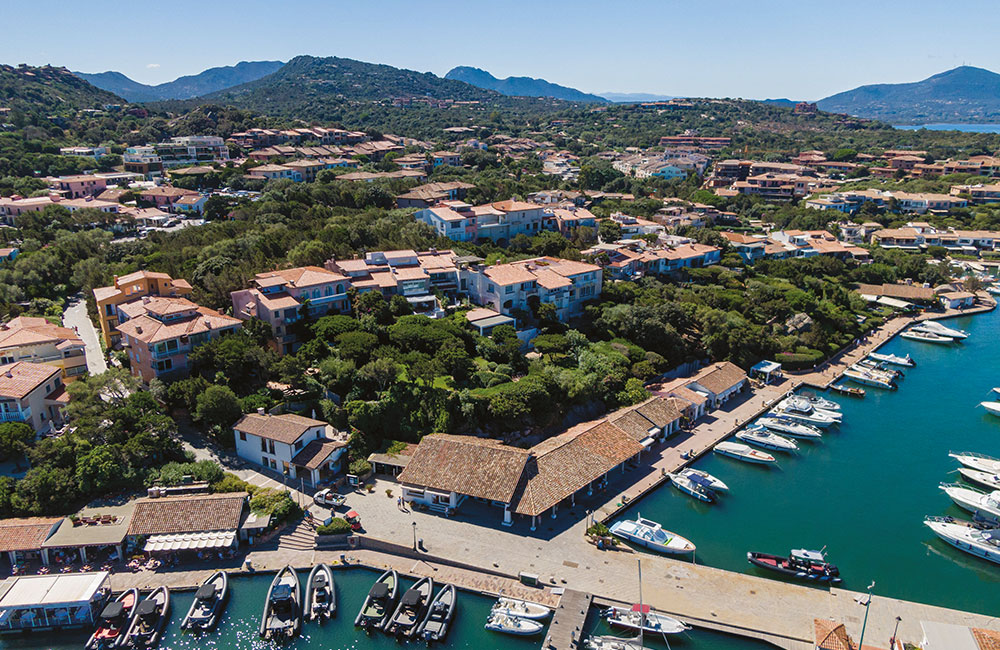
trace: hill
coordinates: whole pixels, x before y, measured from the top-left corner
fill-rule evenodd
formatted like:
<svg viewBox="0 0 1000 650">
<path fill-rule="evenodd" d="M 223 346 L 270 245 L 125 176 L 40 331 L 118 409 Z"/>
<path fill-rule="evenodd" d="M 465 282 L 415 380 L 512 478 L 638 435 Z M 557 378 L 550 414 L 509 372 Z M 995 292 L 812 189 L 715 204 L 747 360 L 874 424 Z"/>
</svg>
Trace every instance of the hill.
<svg viewBox="0 0 1000 650">
<path fill-rule="evenodd" d="M 278 70 L 284 64 L 279 61 L 262 61 L 248 62 L 244 61 L 235 65 L 210 68 L 198 74 L 179 77 L 173 81 L 155 85 L 142 84 L 133 80 L 121 73 L 113 71 L 98 73 L 73 72 L 79 77 L 102 89 L 112 92 L 132 102 L 139 102 L 193 98 L 259 79 Z"/>
<path fill-rule="evenodd" d="M 1000 75 L 985 69 L 968 66 L 961 66 L 914 83 L 868 85 L 834 95 L 819 101 L 817 106 L 822 110 L 878 119 L 893 123 L 922 123 L 945 122 L 971 123 L 1000 121 Z"/>
<path fill-rule="evenodd" d="M 120 104 L 127 103 L 121 97 L 96 87 L 84 80 L 77 77 L 66 68 L 47 66 L 40 67 L 0 65 L 0 106 L 30 112 L 43 112 L 47 114 L 74 112 L 82 109 L 99 108 L 107 104 Z"/>
<path fill-rule="evenodd" d="M 552 83 L 542 79 L 527 77 L 508 77 L 501 80 L 484 70 L 466 66 L 453 67 L 443 78 L 463 82 L 477 87 L 498 92 L 504 95 L 522 97 L 549 97 L 568 101 L 584 103 L 608 103 L 608 99 L 596 95 L 585 93 L 576 89 Z"/>
<path fill-rule="evenodd" d="M 664 95 L 652 93 L 631 93 L 605 92 L 599 95 L 614 103 L 640 103 L 647 102 L 666 101 L 676 98 L 676 96 Z"/>
</svg>

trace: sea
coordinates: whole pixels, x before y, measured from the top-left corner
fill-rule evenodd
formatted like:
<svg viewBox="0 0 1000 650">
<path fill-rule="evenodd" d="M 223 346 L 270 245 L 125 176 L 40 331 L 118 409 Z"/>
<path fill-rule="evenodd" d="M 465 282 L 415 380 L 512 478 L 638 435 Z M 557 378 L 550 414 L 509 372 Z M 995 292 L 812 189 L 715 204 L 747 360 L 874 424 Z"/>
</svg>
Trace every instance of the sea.
<svg viewBox="0 0 1000 650">
<path fill-rule="evenodd" d="M 916 130 L 925 129 L 935 131 L 943 131 L 952 130 L 965 132 L 984 133 L 1000 133 L 1000 124 L 975 124 L 953 123 L 937 123 L 933 124 L 911 125 L 893 125 L 893 128 L 904 130 Z"/>
</svg>

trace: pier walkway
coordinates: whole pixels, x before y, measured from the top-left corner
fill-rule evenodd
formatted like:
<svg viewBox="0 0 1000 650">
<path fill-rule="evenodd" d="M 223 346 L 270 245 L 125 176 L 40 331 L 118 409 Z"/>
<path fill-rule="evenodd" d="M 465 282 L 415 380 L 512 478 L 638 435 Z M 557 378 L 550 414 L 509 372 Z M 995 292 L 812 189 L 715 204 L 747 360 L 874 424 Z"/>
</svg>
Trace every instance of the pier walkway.
<svg viewBox="0 0 1000 650">
<path fill-rule="evenodd" d="M 586 634 L 585 623 L 592 600 L 591 594 L 571 589 L 567 589 L 562 596 L 556 609 L 547 634 L 542 646 L 543 650 L 575 650 L 579 647 L 581 638 Z"/>
</svg>

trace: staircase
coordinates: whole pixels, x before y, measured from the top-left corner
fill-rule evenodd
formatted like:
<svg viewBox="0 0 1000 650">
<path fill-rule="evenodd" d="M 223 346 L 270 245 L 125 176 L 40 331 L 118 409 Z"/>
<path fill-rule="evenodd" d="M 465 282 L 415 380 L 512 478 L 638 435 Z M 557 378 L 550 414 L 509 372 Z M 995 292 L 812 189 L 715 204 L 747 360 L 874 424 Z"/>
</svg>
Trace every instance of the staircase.
<svg viewBox="0 0 1000 650">
<path fill-rule="evenodd" d="M 278 550 L 305 551 L 312 551 L 315 547 L 316 537 L 315 526 L 306 516 L 298 522 L 294 529 L 279 536 L 278 545 Z"/>
</svg>

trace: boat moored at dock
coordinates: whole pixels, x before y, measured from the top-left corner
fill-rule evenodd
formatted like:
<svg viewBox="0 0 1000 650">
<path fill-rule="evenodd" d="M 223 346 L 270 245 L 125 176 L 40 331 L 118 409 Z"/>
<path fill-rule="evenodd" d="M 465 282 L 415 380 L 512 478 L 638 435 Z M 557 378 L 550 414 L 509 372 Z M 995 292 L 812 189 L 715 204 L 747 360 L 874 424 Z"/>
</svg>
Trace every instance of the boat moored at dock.
<svg viewBox="0 0 1000 650">
<path fill-rule="evenodd" d="M 830 390 L 849 396 L 863 398 L 866 394 L 864 389 L 843 384 L 835 384 L 830 386 Z"/>
<path fill-rule="evenodd" d="M 963 339 L 968 338 L 969 334 L 964 330 L 954 328 L 950 328 L 937 321 L 932 320 L 928 320 L 919 323 L 911 328 L 912 330 L 929 332 L 954 339 Z"/>
<path fill-rule="evenodd" d="M 601 636 L 589 636 L 584 642 L 584 647 L 588 650 L 651 650 L 643 645 L 638 639 L 618 637 L 607 635 Z"/>
<path fill-rule="evenodd" d="M 950 518 L 934 517 L 927 517 L 924 522 L 936 535 L 949 544 L 971 555 L 978 557 L 1000 564 L 1000 529 L 982 529 L 971 524 Z"/>
<path fill-rule="evenodd" d="M 506 615 L 534 620 L 544 620 L 548 618 L 551 613 L 551 609 L 543 605 L 519 599 L 501 596 L 493 606 L 492 611 L 498 612 Z"/>
<path fill-rule="evenodd" d="M 336 612 L 336 599 L 335 584 L 332 571 L 328 565 L 320 563 L 313 567 L 307 579 L 307 589 L 303 612 L 304 616 L 310 621 L 316 620 L 323 621 L 334 616 Z"/>
<path fill-rule="evenodd" d="M 386 619 L 393 610 L 398 599 L 399 585 L 398 573 L 393 569 L 388 569 L 378 578 L 370 590 L 355 620 L 355 625 L 367 631 L 380 628 L 385 624 Z"/>
<path fill-rule="evenodd" d="M 643 518 L 638 514 L 636 520 L 624 520 L 613 523 L 609 530 L 612 534 L 625 540 L 660 553 L 676 555 L 685 555 L 693 553 L 696 549 L 695 545 L 687 539 L 670 531 L 664 530 L 659 523 Z"/>
<path fill-rule="evenodd" d="M 736 433 L 735 437 L 745 442 L 756 445 L 762 448 L 776 451 L 791 452 L 797 451 L 798 447 L 794 441 L 769 431 L 765 427 L 761 426 L 757 428 L 748 428 Z"/>
<path fill-rule="evenodd" d="M 993 473 L 964 467 L 960 467 L 958 471 L 962 477 L 968 481 L 972 482 L 992 490 L 996 490 L 1000 489 L 1000 475 Z"/>
<path fill-rule="evenodd" d="M 757 424 L 776 432 L 784 434 L 790 437 L 804 439 L 818 439 L 822 438 L 822 434 L 818 428 L 782 417 L 763 417 L 757 420 Z"/>
<path fill-rule="evenodd" d="M 894 377 L 880 371 L 876 371 L 854 364 L 844 370 L 843 376 L 855 382 L 865 385 L 891 390 L 896 390 L 897 387 L 894 381 Z"/>
<path fill-rule="evenodd" d="M 1000 490 L 996 490 L 989 493 L 985 493 L 959 484 L 940 484 L 940 489 L 944 490 L 957 506 L 974 513 L 982 513 L 994 517 L 1000 517 Z"/>
<path fill-rule="evenodd" d="M 949 456 L 953 458 L 966 467 L 982 471 L 996 474 L 1000 474 L 1000 460 L 986 455 L 969 452 L 950 452 Z"/>
<path fill-rule="evenodd" d="M 268 590 L 262 615 L 259 633 L 262 639 L 269 640 L 290 639 L 297 635 L 301 625 L 301 588 L 295 569 L 287 565 L 276 574 Z"/>
<path fill-rule="evenodd" d="M 868 358 L 872 359 L 879 362 L 907 367 L 915 367 L 916 363 L 908 354 L 904 356 L 900 356 L 893 354 L 884 354 L 873 352 L 868 354 Z"/>
<path fill-rule="evenodd" d="M 170 595 L 168 587 L 160 586 L 152 592 L 138 604 L 126 637 L 121 647 L 127 646 L 134 648 L 153 648 L 157 647 L 169 616 L 170 606 Z"/>
<path fill-rule="evenodd" d="M 99 618 L 98 626 L 85 645 L 85 650 L 107 650 L 125 646 L 126 634 L 130 627 L 135 613 L 136 607 L 140 601 L 138 591 L 135 587 L 122 592 L 114 601 L 107 604 L 102 611 Z"/>
<path fill-rule="evenodd" d="M 995 416 L 1000 417 L 1000 401 L 982 401 L 979 405 L 983 407 L 987 412 Z"/>
<path fill-rule="evenodd" d="M 906 339 L 923 342 L 939 344 L 949 344 L 955 341 L 954 337 L 944 336 L 927 330 L 912 328 L 901 333 L 899 336 Z"/>
<path fill-rule="evenodd" d="M 678 619 L 660 613 L 654 612 L 647 606 L 635 605 L 629 609 L 618 607 L 610 607 L 602 614 L 609 625 L 646 633 L 659 634 L 678 634 L 690 630 L 690 626 Z"/>
<path fill-rule="evenodd" d="M 701 501 L 710 503 L 715 500 L 715 496 L 713 492 L 697 480 L 688 476 L 675 473 L 666 474 L 673 485 L 683 492 Z"/>
<path fill-rule="evenodd" d="M 793 549 L 787 557 L 756 552 L 747 552 L 747 560 L 754 566 L 781 574 L 787 577 L 824 582 L 835 584 L 841 581 L 839 570 L 836 566 L 827 562 L 823 550 L 815 551 L 801 549 Z"/>
<path fill-rule="evenodd" d="M 442 588 L 430 603 L 426 616 L 417 629 L 415 637 L 430 643 L 436 641 L 442 641 L 446 636 L 449 629 L 457 607 L 457 591 L 454 585 L 449 584 Z"/>
<path fill-rule="evenodd" d="M 217 624 L 228 597 L 228 577 L 225 571 L 218 571 L 205 580 L 195 593 L 195 597 L 181 625 L 182 630 L 210 630 Z"/>
<path fill-rule="evenodd" d="M 519 636 L 533 636 L 542 632 L 544 625 L 538 621 L 524 618 L 509 616 L 499 613 L 491 613 L 484 627 L 488 630 L 508 634 Z"/>
<path fill-rule="evenodd" d="M 825 428 L 838 423 L 842 420 L 842 415 L 838 412 L 825 411 L 813 407 L 807 399 L 797 396 L 790 396 L 779 402 L 775 408 L 770 411 L 770 415 L 780 416 L 813 426 Z"/>
<path fill-rule="evenodd" d="M 434 592 L 434 580 L 428 576 L 419 580 L 403 594 L 395 611 L 387 620 L 383 629 L 387 634 L 394 635 L 398 637 L 409 638 L 415 633 L 418 626 L 425 617 Z"/>
<path fill-rule="evenodd" d="M 728 492 L 729 488 L 727 484 L 721 480 L 705 471 L 689 467 L 681 470 L 678 473 L 700 482 L 706 487 L 716 493 L 723 492 Z"/>
<path fill-rule="evenodd" d="M 751 463 L 767 465 L 776 463 L 775 457 L 771 455 L 744 444 L 724 441 L 717 444 L 714 448 L 715 452 L 725 456 Z"/>
</svg>

